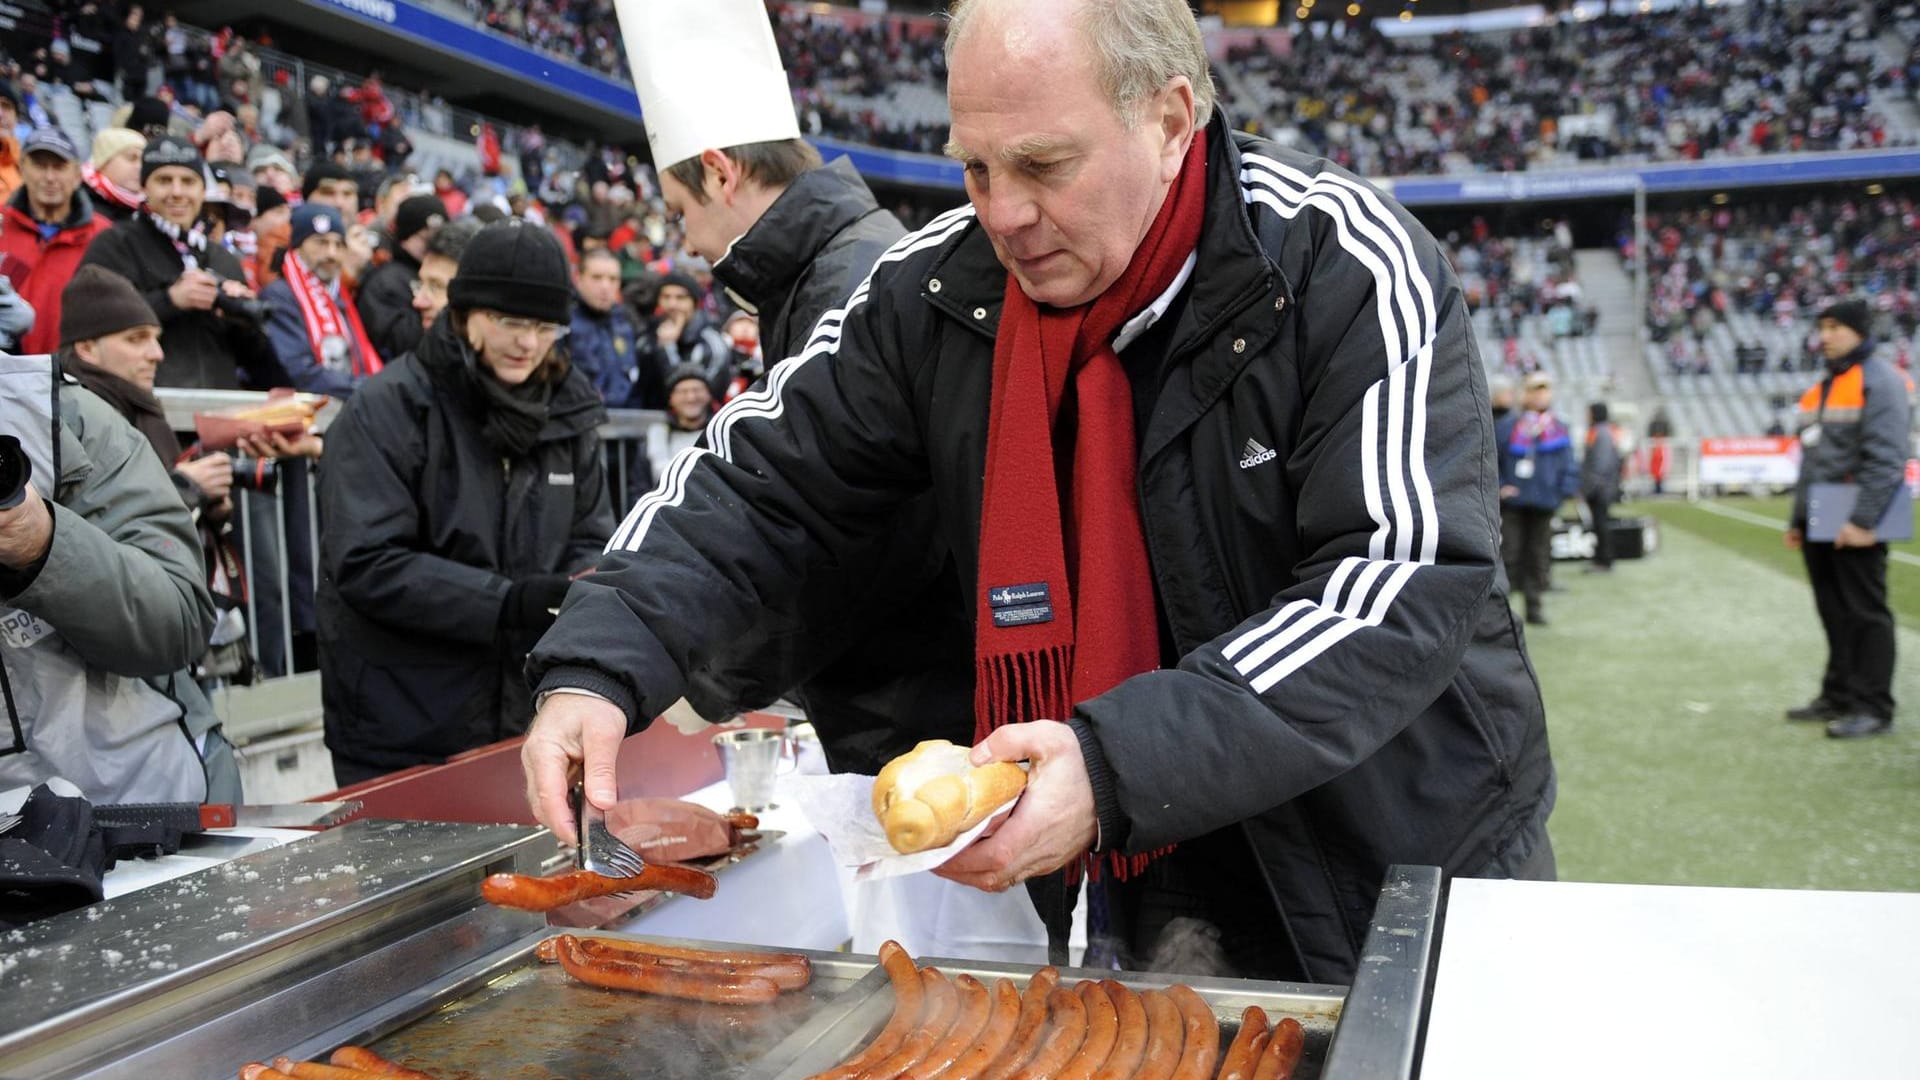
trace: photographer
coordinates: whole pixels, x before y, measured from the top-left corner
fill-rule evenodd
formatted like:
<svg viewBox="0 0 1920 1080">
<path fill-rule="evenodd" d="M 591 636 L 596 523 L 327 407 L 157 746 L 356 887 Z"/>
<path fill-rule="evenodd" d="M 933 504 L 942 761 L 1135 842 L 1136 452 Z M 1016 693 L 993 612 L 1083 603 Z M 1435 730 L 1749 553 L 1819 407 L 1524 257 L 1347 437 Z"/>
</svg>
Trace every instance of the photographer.
<svg viewBox="0 0 1920 1080">
<path fill-rule="evenodd" d="M 129 279 L 161 320 L 169 360 L 157 377 L 157 385 L 213 389 L 267 389 L 289 383 L 265 333 L 266 306 L 246 287 L 243 269 L 234 255 L 209 241 L 202 213 L 206 192 L 204 161 L 188 142 L 166 136 L 150 144 L 142 156 L 141 177 L 147 208 L 94 239 L 81 262 L 111 269 Z"/>
<path fill-rule="evenodd" d="M 206 699 L 185 668 L 206 646 L 215 611 L 204 583 L 192 521 L 142 436 L 107 404 L 78 384 L 61 384 L 47 357 L 0 357 L 0 428 L 11 435 L 0 461 L 0 520 L 0 603 L 11 609 L 0 645 L 7 691 L 0 701 L 9 721 L 0 748 L 0 787 L 36 783 L 57 775 L 74 783 L 94 803 L 237 801 L 241 793 L 237 764 Z M 31 462 L 31 480 L 22 484 L 19 461 Z"/>
</svg>

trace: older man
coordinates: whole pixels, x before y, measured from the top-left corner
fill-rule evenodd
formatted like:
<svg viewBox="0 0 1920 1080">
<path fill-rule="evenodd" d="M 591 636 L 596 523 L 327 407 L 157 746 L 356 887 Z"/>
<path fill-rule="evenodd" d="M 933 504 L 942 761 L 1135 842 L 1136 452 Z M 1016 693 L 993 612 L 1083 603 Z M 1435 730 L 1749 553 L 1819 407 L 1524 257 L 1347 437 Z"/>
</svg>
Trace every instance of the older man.
<svg viewBox="0 0 1920 1080">
<path fill-rule="evenodd" d="M 309 201 L 292 214 L 291 248 L 283 263 L 283 278 L 266 287 L 261 296 L 272 308 L 267 330 L 281 363 L 297 388 L 346 399 L 361 380 L 381 370 L 384 362 L 370 340 L 353 296 L 343 280 L 346 226 L 338 210 L 327 204 Z"/>
<path fill-rule="evenodd" d="M 673 702 L 698 663 L 804 584 L 794 570 L 930 489 L 974 619 L 976 761 L 1027 760 L 1030 784 L 1006 821 L 939 872 L 989 890 L 1075 866 L 1101 873 L 1123 962 L 1193 969 L 1195 958 L 1165 949 L 1203 925 L 1225 959 L 1205 967 L 1258 978 L 1349 980 L 1388 864 L 1426 862 L 1453 874 L 1550 876 L 1552 779 L 1541 701 L 1507 605 L 1498 563 L 1493 442 L 1484 379 L 1458 282 L 1434 240 L 1403 208 L 1331 164 L 1231 130 L 1213 110 L 1204 43 L 1184 0 L 972 0 L 949 23 L 951 154 L 963 163 L 970 201 L 892 247 L 842 309 L 818 323 L 808 349 L 714 419 L 710 452 L 684 455 L 616 533 L 597 574 L 578 583 L 530 666 L 544 696 L 523 756 L 536 813 L 568 840 L 567 778 L 582 766 L 589 799 L 610 805 L 619 740 Z"/>
<path fill-rule="evenodd" d="M 18 259 L 26 268 L 10 275 L 15 288 L 37 313 L 35 325 L 19 343 L 19 351 L 28 354 L 52 353 L 59 344 L 62 293 L 93 239 L 114 224 L 94 211 L 90 197 L 82 189 L 78 147 L 58 128 L 41 128 L 32 133 L 25 142 L 24 183 L 6 203 L 0 217 L 0 253 Z"/>
</svg>

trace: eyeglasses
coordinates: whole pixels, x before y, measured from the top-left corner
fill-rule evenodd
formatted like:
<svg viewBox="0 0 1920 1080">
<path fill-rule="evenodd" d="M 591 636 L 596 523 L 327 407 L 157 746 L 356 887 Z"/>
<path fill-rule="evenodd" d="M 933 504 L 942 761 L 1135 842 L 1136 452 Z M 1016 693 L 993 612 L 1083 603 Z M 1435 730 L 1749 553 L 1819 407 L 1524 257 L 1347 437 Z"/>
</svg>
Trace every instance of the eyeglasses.
<svg viewBox="0 0 1920 1080">
<path fill-rule="evenodd" d="M 541 340 L 551 342 L 565 337 L 570 331 L 570 327 L 523 317 L 505 316 L 489 311 L 482 312 L 502 330 L 512 335 L 517 336 L 530 332 L 534 334 Z"/>
<path fill-rule="evenodd" d="M 445 297 L 447 286 L 437 281 L 432 281 L 425 279 L 417 279 L 409 283 L 410 292 L 416 298 L 422 295 L 427 295 L 431 297 Z"/>
</svg>

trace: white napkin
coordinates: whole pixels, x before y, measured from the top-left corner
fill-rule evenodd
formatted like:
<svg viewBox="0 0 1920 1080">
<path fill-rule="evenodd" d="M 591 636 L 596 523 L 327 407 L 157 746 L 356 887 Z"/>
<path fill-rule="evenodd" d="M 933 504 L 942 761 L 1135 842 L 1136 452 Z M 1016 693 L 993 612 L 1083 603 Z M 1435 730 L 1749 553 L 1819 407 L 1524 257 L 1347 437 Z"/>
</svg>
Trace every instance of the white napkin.
<svg viewBox="0 0 1920 1080">
<path fill-rule="evenodd" d="M 805 775 L 793 774 L 781 777 L 781 785 L 816 830 L 825 838 L 838 864 L 855 869 L 854 881 L 866 882 L 913 874 L 939 867 L 965 848 L 1008 812 L 1013 803 L 967 831 L 947 846 L 910 855 L 899 854 L 891 845 L 872 809 L 871 790 L 876 777 L 856 774 Z"/>
</svg>

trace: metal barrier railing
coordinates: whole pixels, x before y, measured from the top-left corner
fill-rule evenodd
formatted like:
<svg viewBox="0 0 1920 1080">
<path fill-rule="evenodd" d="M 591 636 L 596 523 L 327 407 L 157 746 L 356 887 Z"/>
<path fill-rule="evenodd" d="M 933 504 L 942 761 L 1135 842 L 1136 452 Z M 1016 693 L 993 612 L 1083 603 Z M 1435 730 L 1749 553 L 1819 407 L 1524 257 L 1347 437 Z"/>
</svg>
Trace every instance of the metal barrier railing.
<svg viewBox="0 0 1920 1080">
<path fill-rule="evenodd" d="M 277 491 L 267 494 L 235 487 L 235 545 L 245 572 L 247 644 L 255 665 L 253 679 L 245 684 L 217 679 L 209 694 L 230 738 L 241 743 L 313 724 L 321 717 L 319 680 L 298 642 L 312 631 L 313 591 L 320 574 L 319 551 L 323 524 L 314 501 L 317 479 L 302 458 L 283 461 Z M 652 484 L 655 468 L 648 452 L 664 442 L 656 433 L 666 429 L 666 414 L 654 411 L 610 409 L 609 420 L 599 429 L 604 474 L 618 515 Z M 171 427 L 191 439 L 195 414 L 261 403 L 267 395 L 256 392 L 162 388 L 157 391 Z M 329 402 L 319 415 L 314 429 L 323 435 L 339 411 L 339 403 Z"/>
</svg>

